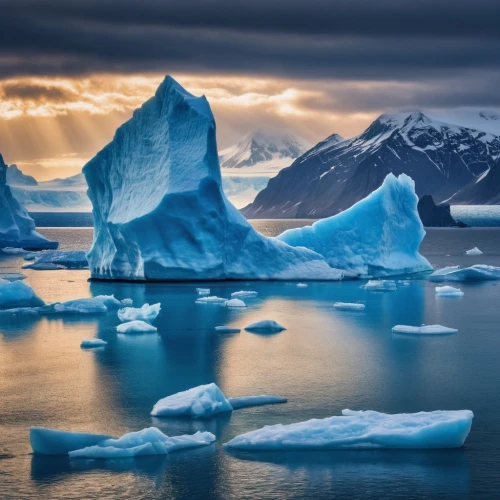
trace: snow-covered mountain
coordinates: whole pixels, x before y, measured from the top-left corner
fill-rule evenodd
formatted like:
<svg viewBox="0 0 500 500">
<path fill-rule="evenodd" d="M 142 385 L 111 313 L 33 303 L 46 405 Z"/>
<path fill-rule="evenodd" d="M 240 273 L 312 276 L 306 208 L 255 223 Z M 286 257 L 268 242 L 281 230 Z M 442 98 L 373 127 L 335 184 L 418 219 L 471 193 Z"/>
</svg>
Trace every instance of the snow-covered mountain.
<svg viewBox="0 0 500 500">
<path fill-rule="evenodd" d="M 382 114 L 359 136 L 340 142 L 324 140 L 296 160 L 290 167 L 281 171 L 243 212 L 248 218 L 317 218 L 333 215 L 349 207 L 379 187 L 388 173 L 410 175 L 415 181 L 417 195 L 431 194 L 437 202 L 448 199 L 468 184 L 475 181 L 495 163 L 500 154 L 500 115 L 491 112 L 465 111 L 444 112 L 424 111 Z"/>
<path fill-rule="evenodd" d="M 35 186 L 38 184 L 35 178 L 31 176 L 25 174 L 17 167 L 18 166 L 14 164 L 7 167 L 7 172 L 6 176 L 7 178 L 7 182 L 11 187 L 16 186 Z"/>
</svg>

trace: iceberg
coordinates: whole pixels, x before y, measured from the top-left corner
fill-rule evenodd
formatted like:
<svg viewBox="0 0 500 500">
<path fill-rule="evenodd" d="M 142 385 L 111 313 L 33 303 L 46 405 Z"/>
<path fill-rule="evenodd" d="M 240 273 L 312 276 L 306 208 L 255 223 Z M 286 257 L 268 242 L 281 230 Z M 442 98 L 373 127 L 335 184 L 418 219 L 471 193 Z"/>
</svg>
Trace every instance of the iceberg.
<svg viewBox="0 0 500 500">
<path fill-rule="evenodd" d="M 431 281 L 472 281 L 495 280 L 500 279 L 500 267 L 498 267 L 487 265 L 474 265 L 467 268 L 460 268 L 460 266 L 451 266 L 440 269 L 432 273 L 428 278 Z"/>
<path fill-rule="evenodd" d="M 91 298 L 84 298 L 82 299 L 77 299 L 64 302 L 51 304 L 40 309 L 38 313 L 49 315 L 53 314 L 56 315 L 74 315 L 72 314 L 86 315 L 103 314 L 107 312 L 107 308 L 102 301 Z"/>
<path fill-rule="evenodd" d="M 296 286 L 299 288 L 307 288 L 308 286 L 308 284 L 302 283 L 298 283 Z"/>
<path fill-rule="evenodd" d="M 0 280 L 9 281 L 9 282 L 16 281 L 20 281 L 25 280 L 27 276 L 21 273 L 5 273 L 7 274 L 3 274 L 0 276 Z"/>
<path fill-rule="evenodd" d="M 127 307 L 133 306 L 133 300 L 130 298 L 126 298 L 121 300 L 121 305 Z"/>
<path fill-rule="evenodd" d="M 379 188 L 350 208 L 337 215 L 317 221 L 310 226 L 288 230 L 276 238 L 293 246 L 299 246 L 308 248 L 323 256 L 331 267 L 342 269 L 359 276 L 372 276 L 377 277 L 420 272 L 432 270 L 432 266 L 419 252 L 420 245 L 425 235 L 425 231 L 420 220 L 417 208 L 418 198 L 416 194 L 414 181 L 408 175 L 402 174 L 397 177 L 390 173 Z"/>
<path fill-rule="evenodd" d="M 141 320 L 134 320 L 118 325 L 116 329 L 118 333 L 153 333 L 157 332 L 157 328 L 146 322 Z"/>
<path fill-rule="evenodd" d="M 337 302 L 335 303 L 334 304 L 334 308 L 341 310 L 364 311 L 363 310 L 365 309 L 365 305 L 360 303 L 349 303 Z"/>
<path fill-rule="evenodd" d="M 227 447 L 246 450 L 290 450 L 359 449 L 430 449 L 458 448 L 462 447 L 471 429 L 473 414 L 470 410 L 424 412 L 404 414 L 386 414 L 373 411 L 359 411 L 343 410 L 342 415 L 323 419 L 313 419 L 308 421 L 286 425 L 281 424 L 269 426 L 237 436 L 223 446 Z"/>
<path fill-rule="evenodd" d="M 210 304 L 221 305 L 225 305 L 227 301 L 227 299 L 215 296 L 209 296 L 207 297 L 202 297 L 198 298 L 195 302 L 197 304 Z"/>
<path fill-rule="evenodd" d="M 275 333 L 280 332 L 287 329 L 281 325 L 273 320 L 260 320 L 262 321 L 255 322 L 245 327 L 245 331 L 246 330 L 250 332 L 261 333 Z"/>
<path fill-rule="evenodd" d="M 473 256 L 483 255 L 482 254 L 484 253 L 477 247 L 473 247 L 475 248 L 466 251 L 466 255 Z"/>
<path fill-rule="evenodd" d="M 231 297 L 234 298 L 252 298 L 257 297 L 258 293 L 259 292 L 254 291 L 250 291 L 240 290 L 242 291 L 238 291 L 231 293 Z"/>
<path fill-rule="evenodd" d="M 234 410 L 250 407 L 257 406 L 267 405 L 272 404 L 280 404 L 287 403 L 287 398 L 279 396 L 265 395 L 260 395 L 256 396 L 236 397 L 229 397 L 228 400 Z"/>
<path fill-rule="evenodd" d="M 120 309 L 122 306 L 122 302 L 115 298 L 114 295 L 101 295 L 94 297 L 94 301 L 95 300 L 99 301 L 105 305 L 108 310 L 113 310 Z"/>
<path fill-rule="evenodd" d="M 144 321 L 150 323 L 155 320 L 160 312 L 161 308 L 161 304 L 157 303 L 152 305 L 146 304 L 139 308 L 126 307 L 118 311 L 118 317 L 121 322 L 127 322 L 137 320 Z"/>
<path fill-rule="evenodd" d="M 241 300 L 237 298 L 233 298 L 233 299 L 228 300 L 225 302 L 225 306 L 227 307 L 234 308 L 246 307 L 246 304 Z"/>
<path fill-rule="evenodd" d="M 46 270 L 69 269 L 88 269 L 88 262 L 84 251 L 75 250 L 69 251 L 55 250 L 42 252 L 34 256 L 34 261 L 24 265 L 22 269 Z"/>
<path fill-rule="evenodd" d="M 93 244 L 87 256 L 92 278 L 123 280 L 221 280 L 225 279 L 292 280 L 341 280 L 345 274 L 344 269 L 362 274 L 383 275 L 429 270 L 431 265 L 417 252 L 424 233 L 417 211 L 413 180 L 403 175 L 398 178 L 390 175 L 375 193 L 340 215 L 319 222 L 307 229 L 287 231 L 277 238 L 268 238 L 258 233 L 228 200 L 223 191 L 217 150 L 215 121 L 206 97 L 196 98 L 168 76 L 158 88 L 155 95 L 134 112 L 133 117 L 118 129 L 112 141 L 84 166 L 83 172 L 89 187 L 88 195 L 92 203 L 95 223 Z"/>
<path fill-rule="evenodd" d="M 407 334 L 426 335 L 445 335 L 457 333 L 458 331 L 457 329 L 446 327 L 439 325 L 425 325 L 418 327 L 414 326 L 402 325 L 397 325 L 392 328 L 393 333 Z"/>
<path fill-rule="evenodd" d="M 0 309 L 25 308 L 30 308 L 44 306 L 45 304 L 43 300 L 38 297 L 30 286 L 21 281 L 17 281 L 9 282 L 5 280 L 0 280 Z"/>
<path fill-rule="evenodd" d="M 383 291 L 381 292 L 390 291 L 394 291 L 398 289 L 395 282 L 391 280 L 370 280 L 365 284 L 360 287 L 370 291 Z"/>
<path fill-rule="evenodd" d="M 215 329 L 216 332 L 221 333 L 229 334 L 234 333 L 240 333 L 242 329 L 224 326 L 216 326 Z"/>
<path fill-rule="evenodd" d="M 90 348 L 103 347 L 109 344 L 105 341 L 101 339 L 91 339 L 89 340 L 83 340 L 81 343 L 80 347 L 83 348 Z"/>
<path fill-rule="evenodd" d="M 54 249 L 58 247 L 58 243 L 46 239 L 35 230 L 35 223 L 24 208 L 13 196 L 10 188 L 7 184 L 7 167 L 0 153 L 0 248 L 11 247 L 11 248 L 42 249 Z"/>
<path fill-rule="evenodd" d="M 460 297 L 464 295 L 464 291 L 463 293 L 460 288 L 457 288 L 449 286 L 443 286 L 439 287 L 438 285 L 435 290 L 436 297 Z"/>
</svg>

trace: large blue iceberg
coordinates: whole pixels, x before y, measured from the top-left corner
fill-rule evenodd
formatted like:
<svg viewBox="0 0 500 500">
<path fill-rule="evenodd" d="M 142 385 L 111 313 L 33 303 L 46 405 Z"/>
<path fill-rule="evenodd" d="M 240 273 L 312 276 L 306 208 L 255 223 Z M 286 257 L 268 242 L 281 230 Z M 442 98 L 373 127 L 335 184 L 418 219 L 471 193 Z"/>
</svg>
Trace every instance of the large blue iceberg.
<svg viewBox="0 0 500 500">
<path fill-rule="evenodd" d="M 292 246 L 280 239 L 267 238 L 257 232 L 223 194 L 217 149 L 215 120 L 205 97 L 194 97 L 168 76 L 152 98 L 135 111 L 133 117 L 118 129 L 112 142 L 97 154 L 83 169 L 89 188 L 88 194 L 92 203 L 95 223 L 94 240 L 88 259 L 92 278 L 131 280 L 220 280 L 224 279 L 339 280 L 345 276 L 345 270 L 361 274 L 390 274 L 396 271 L 412 272 L 430 268 L 427 262 L 417 254 L 423 230 L 416 211 L 412 181 L 405 179 L 391 179 L 382 190 L 382 196 L 376 196 L 367 204 L 366 200 L 344 213 L 340 223 L 332 223 L 332 231 L 350 224 L 357 237 L 343 240 L 346 246 L 337 245 L 338 257 L 335 261 L 321 249 L 309 249 L 298 237 Z M 399 196 L 383 196 L 388 188 L 395 192 L 399 190 Z M 364 234 L 372 222 L 378 224 L 368 235 Z M 375 220 L 380 214 L 387 218 L 383 222 Z M 399 258 L 394 265 L 387 262 L 393 257 Z M 391 245 L 389 253 L 384 247 L 390 239 Z M 357 252 L 366 252 L 370 248 L 369 255 L 358 256 Z M 375 235 L 378 228 L 382 232 L 376 240 Z M 385 205 L 377 210 L 378 202 Z"/>
</svg>

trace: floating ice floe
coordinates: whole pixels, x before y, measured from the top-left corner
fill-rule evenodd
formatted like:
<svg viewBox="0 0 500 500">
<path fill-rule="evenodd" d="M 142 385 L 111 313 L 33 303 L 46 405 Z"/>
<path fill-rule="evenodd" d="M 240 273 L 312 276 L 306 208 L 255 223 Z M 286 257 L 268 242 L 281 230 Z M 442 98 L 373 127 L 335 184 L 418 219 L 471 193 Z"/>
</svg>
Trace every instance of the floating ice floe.
<svg viewBox="0 0 500 500">
<path fill-rule="evenodd" d="M 432 273 L 428 278 L 431 281 L 471 281 L 494 280 L 500 279 L 500 267 L 498 267 L 487 265 L 474 265 L 467 268 L 460 268 L 460 266 L 451 266 L 440 269 Z"/>
<path fill-rule="evenodd" d="M 241 290 L 242 291 L 238 291 L 231 293 L 231 297 L 234 298 L 252 298 L 257 296 L 258 292 L 257 291 L 253 291 Z"/>
<path fill-rule="evenodd" d="M 323 419 L 317 419 L 286 425 L 281 424 L 268 426 L 238 436 L 225 444 L 226 447 L 245 450 L 296 450 L 309 449 L 313 450 L 328 449 L 376 449 L 380 448 L 397 449 L 459 448 L 463 445 L 471 429 L 473 414 L 470 410 L 424 412 L 404 414 L 386 414 L 373 411 L 360 411 L 342 410 L 343 416 L 335 416 Z"/>
<path fill-rule="evenodd" d="M 457 333 L 459 331 L 457 329 L 446 327 L 439 325 L 425 325 L 417 327 L 415 326 L 401 325 L 397 325 L 392 328 L 393 333 L 407 334 L 426 335 L 444 335 Z"/>
<path fill-rule="evenodd" d="M 463 293 L 460 288 L 457 288 L 449 286 L 443 286 L 439 287 L 440 286 L 436 287 L 435 292 L 436 296 L 447 297 L 460 297 L 464 295 L 464 291 Z"/>
<path fill-rule="evenodd" d="M 157 328 L 146 322 L 141 320 L 135 320 L 127 322 L 118 325 L 116 329 L 118 333 L 153 333 L 157 332 Z"/>
<path fill-rule="evenodd" d="M 273 333 L 282 331 L 287 329 L 281 325 L 277 322 L 273 320 L 262 320 L 253 323 L 245 327 L 245 331 L 246 330 L 250 332 L 261 333 Z"/>
<path fill-rule="evenodd" d="M 341 310 L 361 311 L 365 309 L 365 304 L 357 303 L 349 303 L 337 302 L 335 303 L 334 304 L 334 308 Z"/>
<path fill-rule="evenodd" d="M 308 286 L 308 284 L 302 283 L 298 283 L 296 286 L 299 288 L 307 288 Z"/>
<path fill-rule="evenodd" d="M 215 441 L 215 436 L 209 432 L 198 432 L 192 435 L 167 436 L 154 426 L 140 431 L 126 434 L 119 438 L 102 435 L 59 431 L 41 428 L 32 428 L 30 432 L 30 443 L 35 454 L 58 455 L 68 455 L 72 458 L 101 459 L 126 458 L 154 455 L 164 455 L 176 450 L 207 445 Z"/>
<path fill-rule="evenodd" d="M 27 254 L 28 252 L 22 248 L 8 247 L 3 247 L 5 248 L 1 248 L 1 252 L 12 255 L 20 255 Z"/>
<path fill-rule="evenodd" d="M 393 291 L 397 290 L 396 283 L 392 280 L 370 280 L 365 284 L 360 287 L 370 291 Z"/>
<path fill-rule="evenodd" d="M 200 304 L 205 304 L 224 305 L 227 301 L 227 299 L 215 296 L 210 296 L 206 297 L 201 297 L 196 300 L 195 303 Z"/>
<path fill-rule="evenodd" d="M 242 329 L 224 326 L 216 326 L 215 329 L 217 332 L 222 333 L 230 334 L 233 333 L 240 333 Z"/>
<path fill-rule="evenodd" d="M 482 254 L 484 253 L 477 247 L 473 247 L 475 248 L 466 251 L 466 255 L 473 256 L 483 255 Z"/>
<path fill-rule="evenodd" d="M 9 282 L 5 280 L 0 280 L 0 309 L 24 308 L 28 308 L 44 306 L 44 301 L 38 297 L 30 286 L 21 281 L 17 281 Z"/>
<path fill-rule="evenodd" d="M 227 398 L 215 383 L 211 383 L 193 388 L 186 391 L 180 392 L 159 400 L 154 406 L 151 415 L 158 417 L 186 416 L 194 418 L 207 418 L 219 413 L 227 412 L 246 407 L 280 403 L 286 402 L 286 398 L 264 395 L 233 398 Z M 231 401 L 233 401 L 236 407 L 232 406 Z"/>
<path fill-rule="evenodd" d="M 100 295 L 93 298 L 103 303 L 105 305 L 108 310 L 113 310 L 120 309 L 123 305 L 121 301 L 117 300 L 114 296 L 115 295 Z"/>
<path fill-rule="evenodd" d="M 54 314 L 57 315 L 71 315 L 75 314 L 82 315 L 88 315 L 103 314 L 107 312 L 107 308 L 103 303 L 103 302 L 94 298 L 82 298 L 59 303 L 50 304 L 40 309 L 38 313 L 48 315 Z"/>
<path fill-rule="evenodd" d="M 233 299 L 228 300 L 225 302 L 225 306 L 227 307 L 234 308 L 239 308 L 246 307 L 246 303 L 241 300 L 237 298 L 233 298 Z"/>
<path fill-rule="evenodd" d="M 27 264 L 23 265 L 23 269 L 46 270 L 69 269 L 88 269 L 88 262 L 84 251 L 75 250 L 71 251 L 53 250 L 37 253 L 34 261 Z"/>
<path fill-rule="evenodd" d="M 197 293 L 200 295 L 209 295 L 210 293 L 210 289 L 208 288 L 196 288 Z"/>
<path fill-rule="evenodd" d="M 151 323 L 153 321 L 156 319 L 161 309 L 161 304 L 159 303 L 154 304 L 150 305 L 146 303 L 142 307 L 138 308 L 128 307 L 118 310 L 118 317 L 121 322 L 126 322 L 135 320 L 139 320 Z"/>
<path fill-rule="evenodd" d="M 25 279 L 26 279 L 26 275 L 25 275 L 21 273 L 5 273 L 0 276 L 0 280 L 3 280 L 11 282 L 14 281 L 21 281 Z"/>
<path fill-rule="evenodd" d="M 121 300 L 121 305 L 127 307 L 133 306 L 133 300 L 130 298 L 126 298 Z"/>
<path fill-rule="evenodd" d="M 83 340 L 81 343 L 80 347 L 83 348 L 90 348 L 103 347 L 109 344 L 105 341 L 101 339 L 90 339 L 88 340 Z"/>
</svg>

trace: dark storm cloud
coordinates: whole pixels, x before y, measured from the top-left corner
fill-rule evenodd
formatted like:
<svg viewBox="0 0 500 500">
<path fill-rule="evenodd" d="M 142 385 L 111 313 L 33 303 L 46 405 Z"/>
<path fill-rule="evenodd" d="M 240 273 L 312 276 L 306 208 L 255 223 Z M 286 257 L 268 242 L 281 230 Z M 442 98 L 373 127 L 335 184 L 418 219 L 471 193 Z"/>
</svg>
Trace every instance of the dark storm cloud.
<svg viewBox="0 0 500 500">
<path fill-rule="evenodd" d="M 70 95 L 68 92 L 64 92 L 62 89 L 58 88 L 35 84 L 21 84 L 18 83 L 14 84 L 6 84 L 2 86 L 3 97 L 8 99 L 13 98 L 40 100 L 45 100 L 53 102 L 59 102 L 67 100 Z"/>
</svg>

